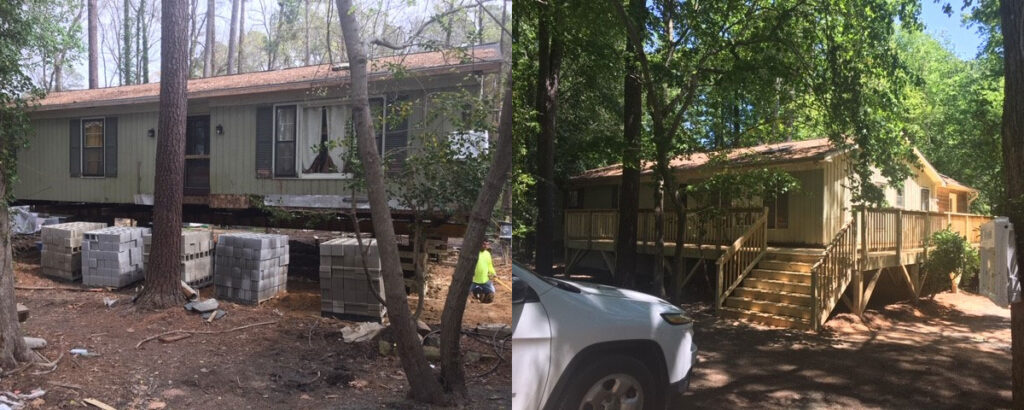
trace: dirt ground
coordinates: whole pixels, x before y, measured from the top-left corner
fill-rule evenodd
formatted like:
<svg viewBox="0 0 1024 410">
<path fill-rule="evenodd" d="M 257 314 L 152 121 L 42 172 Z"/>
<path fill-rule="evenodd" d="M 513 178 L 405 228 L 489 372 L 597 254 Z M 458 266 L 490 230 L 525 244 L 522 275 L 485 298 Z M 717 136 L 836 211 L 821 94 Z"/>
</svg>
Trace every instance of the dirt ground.
<svg viewBox="0 0 1024 410">
<path fill-rule="evenodd" d="M 863 322 L 851 314 L 840 314 L 829 321 L 821 334 L 768 328 L 717 319 L 707 305 L 685 306 L 698 319 L 695 336 L 700 352 L 690 391 L 685 396 L 686 408 L 1009 408 L 1012 402 L 1009 310 L 995 306 L 984 297 L 963 293 L 957 294 L 943 293 L 930 300 L 924 299 L 913 305 L 907 302 L 867 311 Z"/>
<path fill-rule="evenodd" d="M 31 317 L 23 326 L 26 335 L 45 338 L 50 344 L 39 352 L 54 361 L 61 356 L 57 370 L 44 375 L 34 368 L 0 380 L 0 391 L 29 391 L 40 387 L 48 392 L 32 406 L 36 408 L 81 408 L 83 399 L 94 398 L 120 409 L 232 409 L 299 408 L 317 409 L 424 408 L 403 398 L 408 387 L 397 357 L 380 355 L 377 341 L 346 345 L 341 338 L 341 329 L 353 323 L 319 316 L 319 283 L 302 279 L 292 279 L 288 294 L 255 307 L 221 302 L 228 316 L 209 324 L 179 308 L 157 313 L 138 312 L 130 303 L 134 290 L 87 292 L 59 290 L 17 290 L 17 300 L 31 308 Z M 471 389 L 467 408 L 511 408 L 511 343 L 497 346 L 484 338 L 464 336 L 463 348 L 478 360 L 466 365 Z M 471 302 L 468 306 L 463 328 L 471 328 L 482 323 L 511 323 L 511 294 L 499 285 L 495 303 L 487 305 Z M 434 329 L 438 329 L 446 286 L 453 270 L 453 262 L 446 261 L 431 267 L 434 278 L 422 319 Z M 28 251 L 16 258 L 16 285 L 21 286 L 82 286 L 55 282 L 38 275 L 39 253 Z M 269 321 L 275 323 L 227 333 L 198 335 L 166 344 L 155 340 L 135 348 L 145 338 L 175 329 L 218 331 Z M 73 348 L 86 348 L 100 356 L 73 358 L 66 352 Z M 499 278 L 510 282 L 510 270 L 499 268 Z M 105 307 L 104 298 L 118 298 L 115 307 Z M 203 297 L 212 297 L 212 286 L 202 290 Z"/>
</svg>

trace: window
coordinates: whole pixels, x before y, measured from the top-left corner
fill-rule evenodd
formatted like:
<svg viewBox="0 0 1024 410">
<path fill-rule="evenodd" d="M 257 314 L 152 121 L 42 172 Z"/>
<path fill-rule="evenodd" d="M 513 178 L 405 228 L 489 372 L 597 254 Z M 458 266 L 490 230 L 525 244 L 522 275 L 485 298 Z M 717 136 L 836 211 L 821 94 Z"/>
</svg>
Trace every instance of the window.
<svg viewBox="0 0 1024 410">
<path fill-rule="evenodd" d="M 332 106 L 317 105 L 304 107 L 302 120 L 299 125 L 298 152 L 299 169 L 303 176 L 332 176 L 340 177 L 345 174 L 345 166 L 344 161 L 346 150 L 351 147 L 347 142 L 346 137 L 349 133 L 346 124 L 349 114 L 349 107 L 336 105 Z"/>
<path fill-rule="evenodd" d="M 768 207 L 767 227 L 770 229 L 788 229 L 788 193 L 782 193 L 773 198 L 769 199 L 765 201 L 765 206 Z"/>
<path fill-rule="evenodd" d="M 103 118 L 98 119 L 87 119 L 82 121 L 82 175 L 92 177 L 104 177 L 104 157 L 105 153 L 104 148 L 104 139 L 105 123 Z"/>
<path fill-rule="evenodd" d="M 274 139 L 274 162 L 275 176 L 280 177 L 292 177 L 296 176 L 295 166 L 296 152 L 295 153 L 297 123 L 296 118 L 296 105 L 276 106 L 274 118 L 275 124 L 274 128 L 275 132 Z"/>
<path fill-rule="evenodd" d="M 904 188 L 900 188 L 896 190 L 896 207 L 902 209 L 905 207 Z"/>
<path fill-rule="evenodd" d="M 921 211 L 930 211 L 930 189 L 922 188 L 920 192 L 921 196 Z"/>
<path fill-rule="evenodd" d="M 409 121 L 412 111 L 412 105 L 408 98 L 404 97 L 400 97 L 393 99 L 389 99 L 385 113 L 384 126 L 383 157 L 387 162 L 389 172 L 395 173 L 399 172 L 403 169 L 407 155 L 406 149 L 408 142 Z"/>
<path fill-rule="evenodd" d="M 574 189 L 568 191 L 566 201 L 566 207 L 570 209 L 575 209 L 582 208 L 582 189 Z"/>
<path fill-rule="evenodd" d="M 955 213 L 960 212 L 960 210 L 958 206 L 958 197 L 956 193 L 949 193 L 948 197 L 949 205 L 949 212 Z"/>
</svg>

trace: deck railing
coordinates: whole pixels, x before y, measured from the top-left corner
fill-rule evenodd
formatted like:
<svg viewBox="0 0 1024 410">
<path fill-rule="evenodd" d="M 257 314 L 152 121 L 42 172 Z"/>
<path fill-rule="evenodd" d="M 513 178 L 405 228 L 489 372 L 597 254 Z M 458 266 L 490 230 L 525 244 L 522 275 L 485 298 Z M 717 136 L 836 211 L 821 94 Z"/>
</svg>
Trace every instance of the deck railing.
<svg viewBox="0 0 1024 410">
<path fill-rule="evenodd" d="M 687 213 L 687 223 L 684 243 L 695 244 L 728 245 L 750 228 L 763 213 L 763 209 L 755 208 L 732 208 L 716 214 L 705 212 Z M 614 209 L 573 209 L 565 211 L 565 239 L 570 240 L 585 240 L 589 241 L 606 240 L 616 240 L 618 224 L 618 212 Z M 640 210 L 638 214 L 637 233 L 638 242 L 653 245 L 657 238 L 655 234 L 655 215 L 653 210 Z M 665 242 L 672 243 L 676 241 L 678 224 L 677 214 L 668 210 L 664 215 L 664 224 Z"/>
<path fill-rule="evenodd" d="M 967 238 L 971 244 L 980 244 L 980 226 L 993 218 L 988 216 L 959 213 L 945 213 L 882 208 L 867 208 L 861 210 L 864 230 L 862 234 L 866 252 L 900 252 L 904 250 L 922 248 L 931 234 L 947 227 Z"/>
<path fill-rule="evenodd" d="M 821 258 L 811 267 L 812 324 L 815 330 L 818 330 L 838 302 L 857 267 L 857 240 L 856 219 L 852 219 L 846 224 L 826 247 Z"/>
<path fill-rule="evenodd" d="M 757 264 L 767 251 L 767 209 L 762 209 L 762 214 L 746 232 L 733 242 L 731 246 L 727 248 L 717 261 L 718 269 L 718 276 L 716 294 L 716 309 L 721 309 L 728 295 L 741 283 L 743 279 Z"/>
</svg>

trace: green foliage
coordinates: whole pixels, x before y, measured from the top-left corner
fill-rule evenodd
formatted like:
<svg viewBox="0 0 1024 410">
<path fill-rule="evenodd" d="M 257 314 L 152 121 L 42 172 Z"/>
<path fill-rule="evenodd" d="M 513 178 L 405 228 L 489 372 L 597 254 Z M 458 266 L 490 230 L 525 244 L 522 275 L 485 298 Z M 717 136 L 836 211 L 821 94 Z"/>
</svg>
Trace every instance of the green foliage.
<svg viewBox="0 0 1024 410">
<path fill-rule="evenodd" d="M 472 138 L 476 132 L 494 131 L 490 115 L 492 108 L 489 100 L 483 100 L 465 90 L 430 94 L 429 102 L 430 107 L 423 124 L 417 127 L 426 130 L 418 136 L 416 147 L 410 150 L 400 175 L 391 182 L 394 195 L 403 205 L 428 217 L 432 214 L 457 215 L 468 214 L 480 189 L 490 163 L 487 142 Z M 412 107 L 410 103 L 404 114 L 409 116 Z M 397 115 L 402 115 L 403 111 L 399 110 Z"/>
<path fill-rule="evenodd" d="M 961 60 L 934 39 L 923 33 L 902 31 L 897 37 L 897 43 L 908 66 L 915 74 L 915 82 L 905 90 L 904 99 L 910 116 L 905 131 L 936 168 L 957 180 L 980 190 L 979 198 L 973 202 L 971 211 L 983 213 L 998 212 L 998 198 L 1002 198 L 1001 123 L 1003 93 L 1002 72 L 995 75 L 984 67 L 988 64 L 984 58 L 967 61 Z"/>
<path fill-rule="evenodd" d="M 12 192 L 7 188 L 12 186 L 17 176 L 17 151 L 26 146 L 32 128 L 27 112 L 33 102 L 42 96 L 43 91 L 34 85 L 26 71 L 30 68 L 22 63 L 26 55 L 44 55 L 53 54 L 58 42 L 52 40 L 58 33 L 52 32 L 57 27 L 45 21 L 45 14 L 33 11 L 48 4 L 42 0 L 12 1 L 0 2 L 0 39 L 4 39 L 0 45 L 0 178 L 3 178 L 5 202 L 12 200 Z"/>
<path fill-rule="evenodd" d="M 774 198 L 782 194 L 799 190 L 800 186 L 799 181 L 787 172 L 774 168 L 756 168 L 754 169 L 726 169 L 702 181 L 687 186 L 686 194 L 697 202 L 698 208 L 708 207 L 720 211 L 730 207 L 741 207 L 755 200 L 762 200 L 768 198 Z"/>
<path fill-rule="evenodd" d="M 928 249 L 925 260 L 922 264 L 922 268 L 928 273 L 924 287 L 924 293 L 931 294 L 951 289 L 950 275 L 956 277 L 963 282 L 968 282 L 978 273 L 980 264 L 978 251 L 961 235 L 948 228 L 934 233 L 928 240 L 926 245 Z"/>
</svg>

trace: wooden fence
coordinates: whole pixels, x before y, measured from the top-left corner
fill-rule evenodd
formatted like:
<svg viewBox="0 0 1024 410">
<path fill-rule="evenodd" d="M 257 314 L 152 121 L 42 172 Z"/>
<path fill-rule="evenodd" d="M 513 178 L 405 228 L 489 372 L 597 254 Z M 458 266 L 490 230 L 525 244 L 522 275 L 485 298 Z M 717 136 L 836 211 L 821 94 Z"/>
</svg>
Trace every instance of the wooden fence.
<svg viewBox="0 0 1024 410">
<path fill-rule="evenodd" d="M 856 220 L 850 220 L 833 239 L 826 248 L 821 259 L 814 264 L 811 269 L 812 322 L 813 328 L 818 330 L 839 300 L 857 267 L 857 249 L 858 245 Z"/>
</svg>

